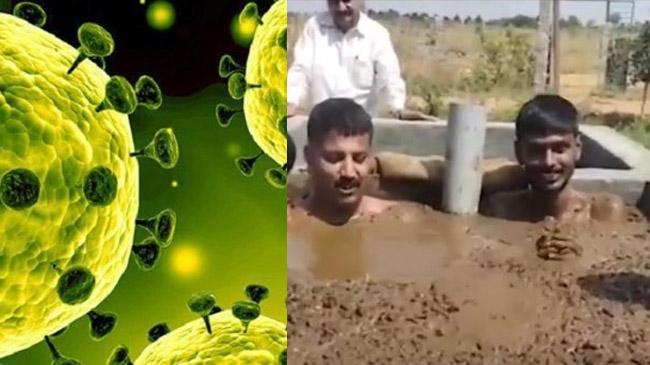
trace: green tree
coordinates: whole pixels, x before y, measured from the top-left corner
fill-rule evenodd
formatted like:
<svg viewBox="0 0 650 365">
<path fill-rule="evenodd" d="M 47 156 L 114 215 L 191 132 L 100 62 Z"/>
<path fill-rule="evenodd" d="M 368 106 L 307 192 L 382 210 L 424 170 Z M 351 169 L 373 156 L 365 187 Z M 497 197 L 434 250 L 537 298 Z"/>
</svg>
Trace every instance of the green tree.
<svg viewBox="0 0 650 365">
<path fill-rule="evenodd" d="M 529 89 L 533 82 L 535 60 L 534 47 L 529 37 L 522 33 L 514 32 L 510 29 L 503 32 L 486 37 L 484 33 L 479 34 L 482 48 L 480 57 L 471 74 L 464 82 L 469 91 L 490 91 L 498 86 L 518 90 L 524 90 Z"/>
<path fill-rule="evenodd" d="M 577 17 L 574 15 L 570 15 L 567 20 L 566 25 L 569 27 L 577 28 L 582 27 L 582 24 L 578 17 Z"/>
<path fill-rule="evenodd" d="M 631 60 L 632 72 L 632 83 L 642 82 L 644 83 L 642 103 L 641 106 L 641 114 L 643 117 L 644 113 L 648 90 L 650 83 L 650 23 L 645 22 L 640 32 L 635 39 L 632 48 Z"/>
</svg>

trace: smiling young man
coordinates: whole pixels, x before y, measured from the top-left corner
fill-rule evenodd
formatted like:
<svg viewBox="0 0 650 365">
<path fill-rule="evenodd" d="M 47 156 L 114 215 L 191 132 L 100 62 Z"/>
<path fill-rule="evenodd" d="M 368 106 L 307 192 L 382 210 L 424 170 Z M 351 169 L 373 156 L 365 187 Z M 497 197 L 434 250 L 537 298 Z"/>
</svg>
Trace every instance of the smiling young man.
<svg viewBox="0 0 650 365">
<path fill-rule="evenodd" d="M 373 132 L 373 127 L 370 115 L 359 105 L 349 99 L 333 98 L 316 105 L 310 114 L 307 126 L 308 143 L 304 148 L 304 154 L 310 178 L 310 192 L 304 197 L 295 201 L 295 209 L 301 210 L 331 225 L 342 225 L 353 219 L 366 215 L 380 213 L 396 203 L 365 195 L 365 188 L 375 166 L 375 161 L 371 152 Z"/>
<path fill-rule="evenodd" d="M 550 216 L 562 220 L 566 219 L 584 221 L 592 219 L 612 221 L 621 220 L 624 216 L 624 204 L 620 197 L 608 193 L 591 194 L 575 190 L 571 184 L 571 179 L 582 152 L 582 144 L 579 133 L 577 109 L 567 100 L 557 95 L 538 95 L 523 105 L 518 114 L 516 121 L 516 140 L 514 144 L 517 160 L 523 168 L 529 187 L 523 190 L 497 193 L 491 196 L 486 206 L 486 213 L 500 218 L 531 221 L 538 221 Z"/>
</svg>

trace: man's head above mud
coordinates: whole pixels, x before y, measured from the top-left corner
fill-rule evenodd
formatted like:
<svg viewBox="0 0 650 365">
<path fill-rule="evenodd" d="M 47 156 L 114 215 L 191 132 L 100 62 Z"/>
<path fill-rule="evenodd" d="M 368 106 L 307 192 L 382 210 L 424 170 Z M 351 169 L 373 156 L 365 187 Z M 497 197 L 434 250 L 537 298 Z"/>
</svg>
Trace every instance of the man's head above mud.
<svg viewBox="0 0 650 365">
<path fill-rule="evenodd" d="M 364 4 L 364 0 L 327 0 L 329 12 L 335 25 L 344 33 L 355 27 L 358 23 Z"/>
<path fill-rule="evenodd" d="M 519 163 L 523 166 L 532 189 L 539 192 L 552 193 L 559 193 L 567 186 L 573 174 L 577 162 L 580 158 L 582 150 L 582 143 L 579 136 L 578 119 L 578 112 L 571 102 L 557 95 L 538 95 L 523 105 L 518 114 L 516 121 L 516 131 L 515 152 Z"/>
<path fill-rule="evenodd" d="M 310 114 L 307 126 L 308 143 L 303 150 L 311 178 L 313 198 L 340 207 L 358 205 L 363 197 L 363 188 L 365 180 L 371 173 L 373 166 L 371 151 L 373 128 L 371 117 L 363 108 L 350 99 L 334 98 L 325 101 L 315 106 Z"/>
</svg>

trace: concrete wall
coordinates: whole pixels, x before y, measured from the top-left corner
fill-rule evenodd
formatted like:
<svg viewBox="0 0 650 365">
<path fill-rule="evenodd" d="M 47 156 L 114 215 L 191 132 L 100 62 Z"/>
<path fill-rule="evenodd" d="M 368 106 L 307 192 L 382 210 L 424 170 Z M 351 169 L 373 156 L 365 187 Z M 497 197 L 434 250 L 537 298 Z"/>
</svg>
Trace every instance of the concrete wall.
<svg viewBox="0 0 650 365">
<path fill-rule="evenodd" d="M 576 187 L 590 191 L 608 191 L 621 195 L 630 203 L 635 203 L 642 191 L 645 182 L 650 180 L 650 152 L 641 145 L 627 138 L 608 127 L 585 125 L 581 127 L 584 145 L 583 157 L 579 163 L 574 179 Z M 446 122 L 408 122 L 389 119 L 375 119 L 375 135 L 373 145 L 375 152 L 390 151 L 418 156 L 445 155 Z M 515 161 L 513 149 L 514 131 L 514 123 L 490 123 L 487 131 L 485 157 L 490 158 L 502 157 Z M 304 167 L 305 163 L 302 154 L 303 147 L 306 142 L 306 117 L 294 117 L 289 122 L 289 133 L 295 140 L 298 151 L 296 168 Z"/>
</svg>

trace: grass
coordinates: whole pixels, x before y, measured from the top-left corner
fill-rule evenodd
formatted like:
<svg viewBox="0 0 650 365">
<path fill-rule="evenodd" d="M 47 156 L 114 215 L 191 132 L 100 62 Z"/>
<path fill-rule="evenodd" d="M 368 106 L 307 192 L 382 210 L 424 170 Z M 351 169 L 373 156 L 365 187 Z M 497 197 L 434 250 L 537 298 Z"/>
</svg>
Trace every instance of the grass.
<svg viewBox="0 0 650 365">
<path fill-rule="evenodd" d="M 484 69 L 495 62 L 486 62 L 486 44 L 500 45 L 508 28 L 492 26 L 483 27 L 482 33 L 487 42 L 481 42 L 481 34 L 475 25 L 452 24 L 437 25 L 402 17 L 380 21 L 390 32 L 394 47 L 399 58 L 409 97 L 417 96 L 425 100 L 438 111 L 437 116 L 446 117 L 447 102 L 452 101 L 470 101 L 485 105 L 491 120 L 512 121 L 519 106 L 533 94 L 532 85 L 516 85 L 521 78 L 516 74 L 497 81 L 495 85 L 484 85 L 479 76 L 492 75 Z M 599 61 L 601 32 L 600 28 L 574 28 L 561 30 L 560 49 L 561 93 L 575 104 L 583 114 L 599 114 L 615 112 L 639 114 L 641 96 L 640 87 L 631 87 L 625 92 L 601 91 L 598 85 Z M 293 45 L 298 37 L 306 20 L 307 15 L 289 14 L 288 39 L 289 51 L 289 62 L 291 62 Z M 536 41 L 536 30 L 511 28 L 510 31 L 534 49 Z M 506 54 L 509 59 L 502 61 L 507 65 L 517 57 Z M 497 60 L 506 58 L 498 55 Z"/>
<path fill-rule="evenodd" d="M 639 118 L 632 124 L 619 129 L 620 132 L 629 138 L 641 144 L 646 148 L 650 149 L 650 120 L 647 116 L 646 118 Z"/>
<path fill-rule="evenodd" d="M 429 23 L 399 18 L 394 20 L 380 21 L 389 31 L 397 54 L 400 60 L 406 78 L 422 75 L 428 77 L 442 88 L 454 88 L 462 77 L 477 61 L 481 53 L 481 41 L 475 25 L 454 24 L 433 26 Z M 561 34 L 562 41 L 561 45 L 562 73 L 596 73 L 598 69 L 600 30 L 583 28 L 579 29 L 563 30 Z M 292 56 L 291 51 L 307 18 L 305 15 L 289 14 L 288 40 L 291 62 Z M 513 29 L 515 33 L 523 34 L 533 45 L 537 34 L 533 29 Z M 504 31 L 504 27 L 493 27 L 487 26 L 484 30 L 488 38 Z"/>
</svg>

